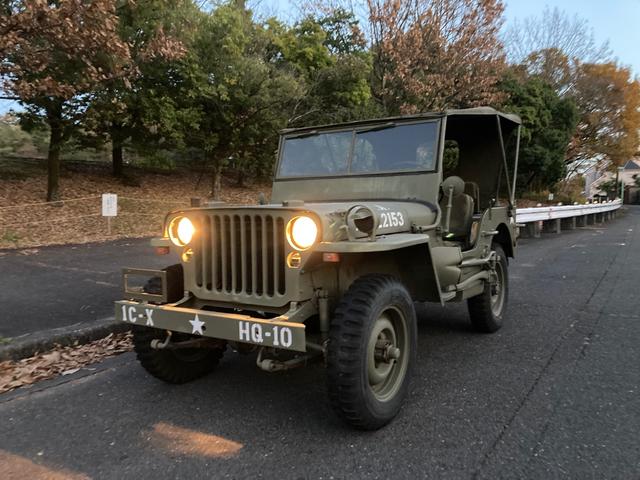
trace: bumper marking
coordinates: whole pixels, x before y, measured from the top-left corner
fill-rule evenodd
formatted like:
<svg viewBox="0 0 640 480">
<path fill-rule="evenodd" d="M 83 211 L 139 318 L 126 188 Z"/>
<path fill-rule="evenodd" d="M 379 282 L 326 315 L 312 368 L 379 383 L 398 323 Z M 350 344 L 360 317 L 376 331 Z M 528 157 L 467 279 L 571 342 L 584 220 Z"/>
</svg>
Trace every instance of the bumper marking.
<svg viewBox="0 0 640 480">
<path fill-rule="evenodd" d="M 202 328 L 205 324 L 205 322 L 199 320 L 199 318 L 197 314 L 196 314 L 193 320 L 188 321 L 192 326 L 192 334 L 196 334 L 203 335 L 203 331 Z"/>
<path fill-rule="evenodd" d="M 209 311 L 165 305 L 155 305 L 131 301 L 121 300 L 116 302 L 116 320 L 134 324 L 144 325 L 155 328 L 221 339 L 241 342 L 264 346 L 304 352 L 306 348 L 305 324 L 295 321 L 289 321 L 289 313 L 273 319 L 263 319 L 239 314 Z"/>
</svg>

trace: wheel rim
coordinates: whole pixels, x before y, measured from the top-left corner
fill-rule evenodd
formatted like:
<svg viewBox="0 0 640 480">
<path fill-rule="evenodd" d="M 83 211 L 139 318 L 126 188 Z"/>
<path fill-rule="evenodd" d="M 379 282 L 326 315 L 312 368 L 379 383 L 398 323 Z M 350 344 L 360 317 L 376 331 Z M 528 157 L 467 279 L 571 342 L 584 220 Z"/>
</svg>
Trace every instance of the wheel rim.
<svg viewBox="0 0 640 480">
<path fill-rule="evenodd" d="M 496 280 L 491 285 L 491 309 L 494 316 L 500 316 L 504 307 L 505 295 L 505 284 L 504 282 L 505 278 L 502 263 L 497 259 L 495 268 Z"/>
<path fill-rule="evenodd" d="M 395 307 L 389 307 L 380 313 L 373 326 L 369 339 L 367 353 L 367 373 L 370 390 L 378 401 L 387 401 L 395 396 L 402 384 L 406 374 L 408 359 L 410 354 L 409 349 L 407 322 L 405 315 Z"/>
</svg>

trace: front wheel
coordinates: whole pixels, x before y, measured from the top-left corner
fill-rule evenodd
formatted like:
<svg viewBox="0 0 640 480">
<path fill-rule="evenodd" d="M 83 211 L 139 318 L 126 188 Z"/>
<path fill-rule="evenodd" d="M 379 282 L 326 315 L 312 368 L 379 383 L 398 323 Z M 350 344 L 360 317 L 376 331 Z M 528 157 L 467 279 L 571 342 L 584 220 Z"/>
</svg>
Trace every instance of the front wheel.
<svg viewBox="0 0 640 480">
<path fill-rule="evenodd" d="M 330 330 L 327 360 L 327 376 L 330 403 L 340 417 L 355 427 L 368 430 L 378 429 L 392 420 L 400 410 L 407 394 L 412 366 L 415 362 L 417 338 L 416 318 L 412 300 L 406 289 L 399 281 L 388 275 L 373 274 L 361 277 L 353 283 L 336 308 Z"/>
<path fill-rule="evenodd" d="M 188 382 L 204 376 L 214 370 L 224 353 L 224 348 L 205 348 L 163 349 L 159 350 L 151 347 L 151 342 L 155 340 L 164 341 L 167 336 L 166 331 L 149 327 L 134 325 L 132 329 L 134 350 L 140 363 L 145 370 L 153 376 L 168 383 L 179 384 Z M 160 277 L 151 277 L 143 287 L 144 292 L 154 294 L 162 294 L 162 283 Z M 173 333 L 171 341 L 187 341 L 197 337 L 182 333 Z M 166 269 L 175 268 L 174 265 Z"/>
<path fill-rule="evenodd" d="M 163 341 L 167 335 L 166 331 L 142 326 L 134 325 L 132 330 L 134 350 L 140 363 L 145 370 L 153 376 L 168 383 L 179 384 L 188 382 L 204 376 L 213 371 L 224 354 L 224 348 L 197 348 L 163 349 L 159 350 L 151 347 L 152 340 L 158 340 Z M 175 341 L 183 341 L 196 338 L 190 335 L 181 333 L 174 333 L 171 339 Z"/>
<path fill-rule="evenodd" d="M 494 244 L 493 248 L 496 254 L 495 277 L 493 281 L 486 282 L 483 293 L 477 296 L 471 298 L 467 301 L 471 322 L 473 326 L 477 331 L 485 333 L 493 333 L 501 328 L 505 316 L 508 298 L 508 265 L 507 258 L 504 251 L 500 245 Z"/>
</svg>

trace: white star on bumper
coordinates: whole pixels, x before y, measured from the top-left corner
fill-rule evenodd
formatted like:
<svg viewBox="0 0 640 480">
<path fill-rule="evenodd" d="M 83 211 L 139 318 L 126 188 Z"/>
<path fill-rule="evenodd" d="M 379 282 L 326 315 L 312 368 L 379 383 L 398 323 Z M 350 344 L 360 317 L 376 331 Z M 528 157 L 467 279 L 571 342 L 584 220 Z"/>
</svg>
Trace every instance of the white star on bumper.
<svg viewBox="0 0 640 480">
<path fill-rule="evenodd" d="M 203 335 L 203 327 L 205 324 L 205 322 L 199 320 L 198 314 L 197 316 L 196 314 L 194 319 L 189 321 L 189 322 L 192 326 L 192 334 L 198 334 Z"/>
</svg>

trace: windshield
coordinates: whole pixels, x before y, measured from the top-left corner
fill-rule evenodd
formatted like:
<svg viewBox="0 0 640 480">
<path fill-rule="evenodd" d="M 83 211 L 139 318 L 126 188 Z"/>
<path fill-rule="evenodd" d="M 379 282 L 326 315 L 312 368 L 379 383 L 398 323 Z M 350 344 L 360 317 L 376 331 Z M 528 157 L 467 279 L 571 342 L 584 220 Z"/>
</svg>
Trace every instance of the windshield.
<svg viewBox="0 0 640 480">
<path fill-rule="evenodd" d="M 336 176 L 355 174 L 413 171 L 432 171 L 436 169 L 438 122 L 431 121 L 411 124 L 384 124 L 374 127 L 317 133 L 313 131 L 302 135 L 285 137 L 283 141 L 278 176 L 283 177 Z"/>
</svg>

